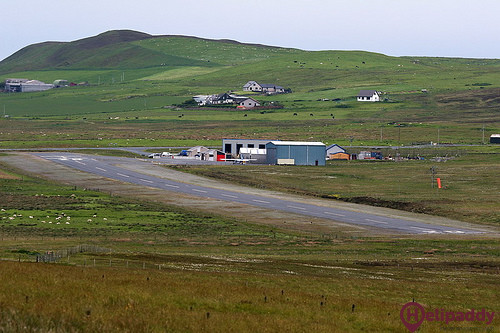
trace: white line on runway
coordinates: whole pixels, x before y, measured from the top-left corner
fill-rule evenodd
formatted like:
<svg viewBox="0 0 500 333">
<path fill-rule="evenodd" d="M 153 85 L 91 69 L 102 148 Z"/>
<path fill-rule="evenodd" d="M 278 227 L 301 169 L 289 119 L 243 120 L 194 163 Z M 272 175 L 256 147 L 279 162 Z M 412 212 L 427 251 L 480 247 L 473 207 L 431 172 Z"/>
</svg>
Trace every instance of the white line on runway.
<svg viewBox="0 0 500 333">
<path fill-rule="evenodd" d="M 267 204 L 271 202 L 267 201 L 253 199 L 252 201 L 260 203 L 266 203 Z"/>
<path fill-rule="evenodd" d="M 381 221 L 370 219 L 365 218 L 366 221 L 377 223 L 382 224 L 388 224 L 387 222 Z"/>
<path fill-rule="evenodd" d="M 164 184 L 164 186 L 176 188 L 178 188 L 180 187 L 176 185 Z"/>
<path fill-rule="evenodd" d="M 221 196 L 232 198 L 239 198 L 237 196 L 233 195 L 225 194 L 221 194 Z"/>
<path fill-rule="evenodd" d="M 324 212 L 324 214 L 333 215 L 343 217 L 346 215 L 336 213 L 328 212 Z"/>
<path fill-rule="evenodd" d="M 130 176 L 124 174 L 118 173 L 116 174 L 123 177 L 125 177 L 129 178 Z"/>
<path fill-rule="evenodd" d="M 144 182 L 153 183 L 153 181 L 142 179 L 138 179 Z"/>
<path fill-rule="evenodd" d="M 82 165 L 87 165 L 84 163 L 76 160 L 73 162 L 75 162 Z"/>
<path fill-rule="evenodd" d="M 418 227 L 409 227 L 412 229 L 416 229 L 422 232 L 427 233 L 437 233 L 438 231 L 430 229 Z"/>
<path fill-rule="evenodd" d="M 192 191 L 200 192 L 203 193 L 207 193 L 207 191 L 196 189 L 193 188 Z"/>
<path fill-rule="evenodd" d="M 105 172 L 108 171 L 104 169 L 99 167 L 95 167 L 97 169 Z"/>
<path fill-rule="evenodd" d="M 295 206 L 287 205 L 287 207 L 301 210 L 306 210 L 306 208 L 300 207 Z"/>
</svg>

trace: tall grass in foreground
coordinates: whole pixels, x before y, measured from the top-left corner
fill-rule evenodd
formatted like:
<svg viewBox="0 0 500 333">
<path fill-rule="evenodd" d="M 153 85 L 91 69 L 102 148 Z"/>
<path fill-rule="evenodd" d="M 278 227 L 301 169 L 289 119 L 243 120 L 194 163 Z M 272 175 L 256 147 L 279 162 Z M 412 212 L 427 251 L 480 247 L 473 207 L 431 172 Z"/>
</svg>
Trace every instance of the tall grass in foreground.
<svg viewBox="0 0 500 333">
<path fill-rule="evenodd" d="M 335 272 L 326 277 L 303 271 L 298 274 L 285 268 L 292 263 L 280 263 L 284 272 L 277 274 L 187 271 L 183 270 L 155 270 L 70 267 L 61 265 L 0 262 L 0 331 L 34 331 L 165 332 L 213 331 L 224 332 L 301 332 L 306 331 L 329 332 L 404 332 L 399 316 L 401 306 L 414 298 L 428 308 L 444 308 L 457 311 L 484 307 L 492 311 L 497 304 L 495 277 L 490 274 L 471 280 L 468 272 L 449 273 L 437 272 L 442 279 L 435 279 L 434 275 L 419 271 L 412 275 L 395 268 L 381 269 L 385 274 L 363 276 L 347 268 L 323 268 Z M 435 332 L 450 326 L 464 328 L 479 325 L 468 323 L 424 323 L 420 332 Z M 498 327 L 497 317 L 492 327 Z"/>
</svg>

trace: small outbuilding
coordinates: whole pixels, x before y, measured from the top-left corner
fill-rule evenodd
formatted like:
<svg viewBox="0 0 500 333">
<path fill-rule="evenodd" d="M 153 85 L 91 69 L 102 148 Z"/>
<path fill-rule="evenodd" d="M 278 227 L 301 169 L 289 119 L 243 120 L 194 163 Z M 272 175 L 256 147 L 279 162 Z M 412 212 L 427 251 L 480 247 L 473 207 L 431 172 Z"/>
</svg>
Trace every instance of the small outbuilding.
<svg viewBox="0 0 500 333">
<path fill-rule="evenodd" d="M 339 152 L 332 154 L 328 155 L 328 158 L 331 160 L 350 160 L 351 158 L 350 154 L 341 152 Z"/>
<path fill-rule="evenodd" d="M 328 157 L 331 155 L 339 153 L 346 153 L 346 149 L 345 149 L 340 146 L 336 144 L 335 144 L 328 146 L 326 149 L 326 156 Z"/>
<path fill-rule="evenodd" d="M 270 141 L 266 145 L 267 164 L 278 165 L 296 165 L 325 166 L 325 156 L 326 144 L 319 142 L 308 142 L 286 141 Z"/>
<path fill-rule="evenodd" d="M 490 137 L 490 143 L 500 143 L 500 134 L 492 134 Z"/>
</svg>

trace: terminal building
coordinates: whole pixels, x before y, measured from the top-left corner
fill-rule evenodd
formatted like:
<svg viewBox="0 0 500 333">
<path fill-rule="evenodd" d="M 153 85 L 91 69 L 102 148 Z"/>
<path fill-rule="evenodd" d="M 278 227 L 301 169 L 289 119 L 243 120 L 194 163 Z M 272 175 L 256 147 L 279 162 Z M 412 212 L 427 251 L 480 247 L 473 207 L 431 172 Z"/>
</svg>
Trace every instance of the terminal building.
<svg viewBox="0 0 500 333">
<path fill-rule="evenodd" d="M 240 153 L 241 148 L 247 148 L 266 149 L 265 145 L 272 140 L 265 140 L 243 139 L 223 139 L 222 146 L 223 153 L 230 154 L 234 157 L 237 157 Z"/>
</svg>

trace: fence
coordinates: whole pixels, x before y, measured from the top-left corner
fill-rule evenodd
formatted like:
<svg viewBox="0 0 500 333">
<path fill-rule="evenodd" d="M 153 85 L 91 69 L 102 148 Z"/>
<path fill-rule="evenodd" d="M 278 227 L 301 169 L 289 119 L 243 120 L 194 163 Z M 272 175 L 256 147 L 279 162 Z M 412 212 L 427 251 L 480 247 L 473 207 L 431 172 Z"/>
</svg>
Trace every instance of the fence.
<svg viewBox="0 0 500 333">
<path fill-rule="evenodd" d="M 111 249 L 100 247 L 95 245 L 91 245 L 83 244 L 84 245 L 79 245 L 65 249 L 56 251 L 49 251 L 44 254 L 36 254 L 36 262 L 56 262 L 64 258 L 69 258 L 69 256 L 81 253 L 111 253 Z"/>
</svg>

